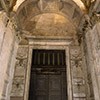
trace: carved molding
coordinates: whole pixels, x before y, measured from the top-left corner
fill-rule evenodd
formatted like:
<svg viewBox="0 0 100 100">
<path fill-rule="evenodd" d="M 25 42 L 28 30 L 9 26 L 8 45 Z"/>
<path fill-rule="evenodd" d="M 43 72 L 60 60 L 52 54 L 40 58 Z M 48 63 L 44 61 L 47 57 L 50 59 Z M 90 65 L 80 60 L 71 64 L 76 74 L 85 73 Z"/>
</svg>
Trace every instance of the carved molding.
<svg viewBox="0 0 100 100">
<path fill-rule="evenodd" d="M 92 17 L 91 15 L 90 20 L 93 26 L 97 23 L 100 22 L 100 12 L 93 11 L 95 12 L 92 13 Z"/>
<path fill-rule="evenodd" d="M 73 91 L 73 98 L 77 98 L 78 99 L 85 98 L 83 99 L 87 98 L 86 95 L 86 88 L 85 81 L 86 83 L 84 75 L 85 71 L 84 73 L 84 69 L 83 66 L 84 68 L 82 61 L 82 56 L 81 52 L 82 54 L 80 46 L 74 46 L 70 48 L 70 53 L 71 59 L 70 57 L 71 63 L 71 72 L 73 88 L 72 87 Z"/>
<path fill-rule="evenodd" d="M 19 47 L 17 54 L 16 61 L 15 69 L 15 73 L 13 81 L 12 89 L 11 94 L 11 96 L 16 96 L 14 97 L 19 96 L 23 96 L 24 94 L 24 92 L 25 78 L 27 66 L 28 54 L 28 48 L 26 47 Z"/>
<path fill-rule="evenodd" d="M 14 16 L 10 18 L 10 21 L 12 25 L 13 30 L 14 29 L 15 38 L 19 43 L 21 40 L 21 31 L 18 25 L 18 22 L 16 17 Z"/>
</svg>

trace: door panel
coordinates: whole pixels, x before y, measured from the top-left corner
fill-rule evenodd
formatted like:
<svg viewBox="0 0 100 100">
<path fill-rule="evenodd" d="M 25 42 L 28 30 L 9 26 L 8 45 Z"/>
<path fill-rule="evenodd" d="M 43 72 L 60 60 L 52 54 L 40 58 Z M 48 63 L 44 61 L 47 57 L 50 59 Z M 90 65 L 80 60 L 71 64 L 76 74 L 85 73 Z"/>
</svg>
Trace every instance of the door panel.
<svg viewBox="0 0 100 100">
<path fill-rule="evenodd" d="M 51 75 L 47 74 L 46 75 L 41 73 L 41 74 L 38 75 L 37 73 L 31 75 L 34 75 L 32 76 L 32 80 L 30 86 L 31 84 L 30 89 L 31 87 L 30 91 L 29 100 L 67 100 L 66 91 L 66 81 L 65 81 L 66 79 L 65 74 L 62 72 L 61 74 L 57 74 L 53 75 L 55 74 Z"/>
<path fill-rule="evenodd" d="M 61 75 L 49 75 L 49 100 L 61 100 L 61 84 L 62 86 L 61 81 Z"/>
<path fill-rule="evenodd" d="M 47 91 L 48 93 L 48 76 L 46 75 L 36 75 L 36 80 L 33 81 L 37 82 L 33 85 L 35 85 L 35 96 L 36 100 L 48 100 L 47 96 L 48 97 Z"/>
</svg>

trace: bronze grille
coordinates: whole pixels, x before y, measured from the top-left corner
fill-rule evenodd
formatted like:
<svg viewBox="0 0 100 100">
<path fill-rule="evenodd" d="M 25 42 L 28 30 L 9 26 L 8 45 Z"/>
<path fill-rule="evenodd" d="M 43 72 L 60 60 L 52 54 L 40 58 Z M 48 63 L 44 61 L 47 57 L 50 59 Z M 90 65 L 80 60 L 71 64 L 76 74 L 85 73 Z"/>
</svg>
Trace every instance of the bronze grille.
<svg viewBox="0 0 100 100">
<path fill-rule="evenodd" d="M 39 66 L 46 67 L 51 66 L 52 67 L 56 67 L 54 66 L 59 67 L 61 67 L 66 65 L 65 60 L 65 51 L 63 50 L 40 50 L 34 49 L 33 52 L 33 56 L 32 61 L 33 59 L 32 64 L 32 66 L 39 67 Z"/>
</svg>

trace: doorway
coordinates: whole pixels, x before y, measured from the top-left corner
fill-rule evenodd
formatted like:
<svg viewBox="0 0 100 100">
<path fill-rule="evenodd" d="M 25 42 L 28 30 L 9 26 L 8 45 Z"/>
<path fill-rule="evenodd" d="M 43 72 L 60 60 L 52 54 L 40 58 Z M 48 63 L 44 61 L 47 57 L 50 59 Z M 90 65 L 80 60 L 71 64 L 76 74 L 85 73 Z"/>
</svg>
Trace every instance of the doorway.
<svg viewBox="0 0 100 100">
<path fill-rule="evenodd" d="M 67 82 L 66 73 L 66 63 L 65 50 L 49 50 L 41 49 L 43 50 L 35 49 L 33 50 L 32 59 L 31 73 L 30 80 L 29 97 L 29 99 L 27 100 L 67 100 L 67 84 L 66 80 Z"/>
</svg>

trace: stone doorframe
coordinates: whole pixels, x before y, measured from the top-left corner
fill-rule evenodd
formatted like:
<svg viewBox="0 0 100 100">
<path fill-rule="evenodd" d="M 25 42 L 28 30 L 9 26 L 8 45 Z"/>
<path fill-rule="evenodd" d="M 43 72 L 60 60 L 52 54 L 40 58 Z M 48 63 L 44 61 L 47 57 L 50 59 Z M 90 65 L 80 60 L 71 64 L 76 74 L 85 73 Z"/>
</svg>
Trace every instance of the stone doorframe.
<svg viewBox="0 0 100 100">
<path fill-rule="evenodd" d="M 70 60 L 69 47 L 70 43 L 71 45 L 72 39 L 63 39 L 65 38 L 60 39 L 56 38 L 58 39 L 53 38 L 55 39 L 49 39 L 51 38 L 46 39 L 42 38 L 43 39 L 39 38 L 31 38 L 33 37 L 29 38 L 29 45 L 28 60 L 27 71 L 26 78 L 25 87 L 24 100 L 28 100 L 29 92 L 30 77 L 31 71 L 32 54 L 33 49 L 48 49 L 46 50 L 50 49 L 54 50 L 52 49 L 65 50 L 66 56 L 66 72 L 67 76 L 66 74 L 67 78 L 67 84 L 66 82 L 67 86 L 68 100 L 72 100 L 72 86 L 71 75 L 70 62 L 69 58 Z"/>
</svg>

